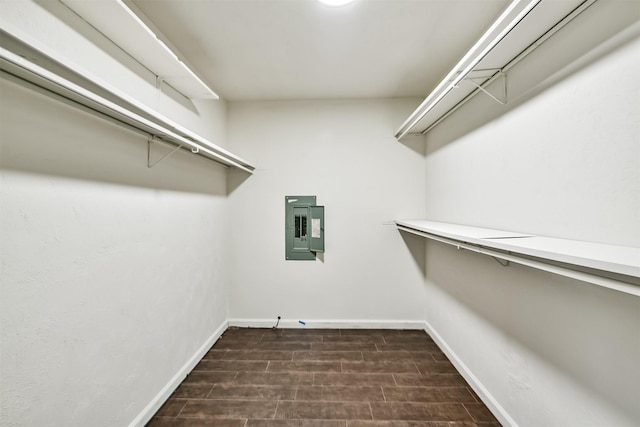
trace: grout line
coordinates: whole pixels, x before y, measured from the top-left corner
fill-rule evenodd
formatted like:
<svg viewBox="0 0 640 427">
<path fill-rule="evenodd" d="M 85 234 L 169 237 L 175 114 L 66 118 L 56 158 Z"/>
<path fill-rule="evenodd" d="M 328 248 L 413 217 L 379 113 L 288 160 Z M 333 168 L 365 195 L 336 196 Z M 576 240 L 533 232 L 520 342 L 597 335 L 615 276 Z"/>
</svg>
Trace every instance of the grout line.
<svg viewBox="0 0 640 427">
<path fill-rule="evenodd" d="M 186 406 L 186 403 L 187 405 L 189 399 L 185 399 L 185 401 L 183 405 L 176 415 L 175 418 L 179 417 L 182 411 Z"/>
<path fill-rule="evenodd" d="M 475 392 L 469 387 L 465 387 L 466 390 L 470 393 L 473 398 L 475 402 L 473 403 L 484 403 L 480 401 L 479 401 L 477 396 Z"/>
<path fill-rule="evenodd" d="M 465 404 L 461 402 L 459 402 L 463 407 L 473 421 L 472 422 L 476 423 L 478 422 L 469 411 Z"/>
<path fill-rule="evenodd" d="M 212 384 L 210 389 L 207 393 L 205 397 L 205 399 L 209 399 L 209 397 L 211 394 L 217 383 L 213 383 L 215 384 Z"/>
<path fill-rule="evenodd" d="M 384 392 L 384 388 L 382 385 L 380 386 L 384 401 L 386 402 L 387 401 L 386 396 Z M 395 383 L 395 378 L 394 381 Z"/>
</svg>

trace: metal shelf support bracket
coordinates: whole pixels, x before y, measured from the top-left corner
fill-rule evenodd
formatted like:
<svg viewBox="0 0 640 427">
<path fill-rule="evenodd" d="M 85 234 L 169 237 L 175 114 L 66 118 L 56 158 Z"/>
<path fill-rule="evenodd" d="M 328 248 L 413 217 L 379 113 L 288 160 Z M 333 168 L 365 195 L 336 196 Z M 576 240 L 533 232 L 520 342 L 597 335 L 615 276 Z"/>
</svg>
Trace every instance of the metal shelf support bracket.
<svg viewBox="0 0 640 427">
<path fill-rule="evenodd" d="M 161 141 L 154 136 L 148 138 L 147 162 L 147 167 L 152 168 L 163 160 L 176 152 L 183 147 L 183 143 L 165 154 L 157 160 L 152 162 L 151 157 L 152 146 L 160 142 Z"/>
<path fill-rule="evenodd" d="M 504 105 L 508 104 L 507 79 L 507 75 L 503 71 L 499 70 L 494 77 L 490 78 L 489 80 L 485 79 L 481 79 L 481 82 L 479 83 L 477 78 L 468 77 L 464 79 L 469 82 L 499 104 Z M 497 78 L 501 78 L 502 82 L 502 99 L 486 90 L 484 86 L 489 84 Z"/>
</svg>

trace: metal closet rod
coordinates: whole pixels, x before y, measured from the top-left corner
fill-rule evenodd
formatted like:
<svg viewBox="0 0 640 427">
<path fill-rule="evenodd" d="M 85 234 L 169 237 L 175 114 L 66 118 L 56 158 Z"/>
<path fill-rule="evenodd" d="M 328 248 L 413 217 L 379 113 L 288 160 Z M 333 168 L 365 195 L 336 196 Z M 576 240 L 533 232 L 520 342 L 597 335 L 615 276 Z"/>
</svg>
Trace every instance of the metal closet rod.
<svg viewBox="0 0 640 427">
<path fill-rule="evenodd" d="M 463 79 L 511 32 L 541 0 L 528 0 L 524 6 L 519 10 L 520 5 L 526 0 L 513 0 L 510 4 L 477 41 L 473 46 L 447 75 L 401 126 L 394 136 L 399 140 L 411 131 L 426 115 L 430 111 Z M 505 25 L 496 35 L 492 34 L 507 21 Z M 516 17 L 511 17 L 513 11 L 517 11 Z M 483 46 L 489 40 L 488 44 Z"/>
<path fill-rule="evenodd" d="M 29 73 L 45 80 L 57 86 L 73 93 L 90 102 L 98 105 L 121 116 L 125 117 L 138 125 L 126 124 L 144 133 L 144 134 L 168 138 L 171 142 L 181 145 L 185 145 L 202 153 L 206 153 L 209 158 L 226 166 L 232 166 L 250 173 L 254 172 L 231 158 L 219 154 L 203 145 L 176 133 L 121 106 L 74 83 L 0 46 L 0 58 Z M 121 122 L 117 116 L 112 116 L 102 111 L 93 110 Z M 78 100 L 72 100 L 82 105 Z M 155 131 L 150 133 L 148 129 Z"/>
<path fill-rule="evenodd" d="M 505 74 L 522 60 L 539 47 L 548 39 L 551 37 L 598 0 L 586 0 L 582 3 L 555 25 L 504 66 L 499 72 L 495 74 L 482 84 L 482 88 L 489 86 L 499 77 L 501 73 Z M 441 116 L 428 127 L 419 133 L 424 135 L 460 108 L 480 92 L 481 89 L 476 89 L 465 97 L 449 110 Z"/>
<path fill-rule="evenodd" d="M 585 282 L 633 295 L 640 296 L 640 287 L 632 284 L 626 283 L 621 281 L 551 264 L 493 250 L 439 236 L 397 224 L 398 229 L 424 237 L 433 240 L 454 246 L 459 249 L 463 249 L 482 254 L 495 258 L 523 265 Z"/>
<path fill-rule="evenodd" d="M 482 59 L 498 46 L 506 34 L 502 34 L 495 38 L 493 43 L 479 55 L 473 66 L 464 68 L 464 74 L 458 71 L 465 59 L 476 47 L 475 45 L 460 62 L 451 71 L 405 122 L 396 133 L 395 138 L 400 139 L 410 133 L 413 128 L 451 91 L 456 84 L 467 76 Z M 516 56 L 500 69 L 501 73 L 505 73 L 537 48 L 595 2 L 596 0 L 585 0 L 572 11 Z M 425 134 L 480 92 L 480 89 L 476 89 L 468 95 L 437 119 L 427 128 L 420 132 L 421 136 Z M 540 1 L 530 3 L 526 13 L 520 15 L 511 22 L 512 26 L 506 32 L 511 31 Z M 487 86 L 499 77 L 499 72 L 481 85 L 483 87 Z M 445 89 L 435 99 L 430 100 L 441 88 L 448 84 Z M 494 24 L 500 23 L 501 17 Z M 457 74 L 457 78 L 452 77 Z M 489 29 L 487 33 L 493 30 Z"/>
</svg>

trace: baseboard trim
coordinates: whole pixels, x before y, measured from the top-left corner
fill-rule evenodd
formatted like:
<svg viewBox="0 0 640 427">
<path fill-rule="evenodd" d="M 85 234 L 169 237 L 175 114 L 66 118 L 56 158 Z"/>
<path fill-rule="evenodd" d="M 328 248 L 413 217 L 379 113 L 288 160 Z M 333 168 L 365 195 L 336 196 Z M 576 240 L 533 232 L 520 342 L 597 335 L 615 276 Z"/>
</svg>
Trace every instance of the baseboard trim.
<svg viewBox="0 0 640 427">
<path fill-rule="evenodd" d="M 334 329 L 395 329 L 418 330 L 424 330 L 424 321 L 408 320 L 329 320 L 315 319 L 305 320 L 281 319 L 278 326 L 280 328 L 297 328 L 301 329 L 305 328 Z M 242 327 L 269 328 L 274 327 L 276 323 L 276 319 L 245 319 L 237 318 L 228 320 L 229 327 Z"/>
<path fill-rule="evenodd" d="M 202 345 L 195 353 L 178 371 L 171 379 L 149 403 L 142 411 L 129 425 L 129 427 L 141 427 L 150 421 L 153 416 L 167 400 L 174 391 L 220 337 L 228 327 L 228 321 L 224 321 L 221 325 Z"/>
<path fill-rule="evenodd" d="M 470 385 L 476 393 L 494 415 L 500 422 L 503 426 L 518 427 L 518 425 L 511 417 L 508 413 L 491 394 L 488 390 L 471 371 L 462 360 L 451 348 L 431 325 L 429 322 L 424 322 L 425 330 L 447 356 L 456 368 Z"/>
</svg>

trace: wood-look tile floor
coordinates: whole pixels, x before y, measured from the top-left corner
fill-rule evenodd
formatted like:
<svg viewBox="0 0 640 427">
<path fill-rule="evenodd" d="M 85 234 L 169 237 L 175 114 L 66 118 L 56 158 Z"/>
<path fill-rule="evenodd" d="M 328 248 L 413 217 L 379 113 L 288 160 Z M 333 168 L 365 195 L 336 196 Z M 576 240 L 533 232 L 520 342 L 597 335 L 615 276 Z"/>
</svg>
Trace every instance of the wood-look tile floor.
<svg viewBox="0 0 640 427">
<path fill-rule="evenodd" d="M 147 426 L 290 427 L 500 427 L 498 422 L 428 335 L 423 331 L 375 330 L 252 329 L 248 328 L 230 328 L 204 357 L 152 419 Z"/>
</svg>

